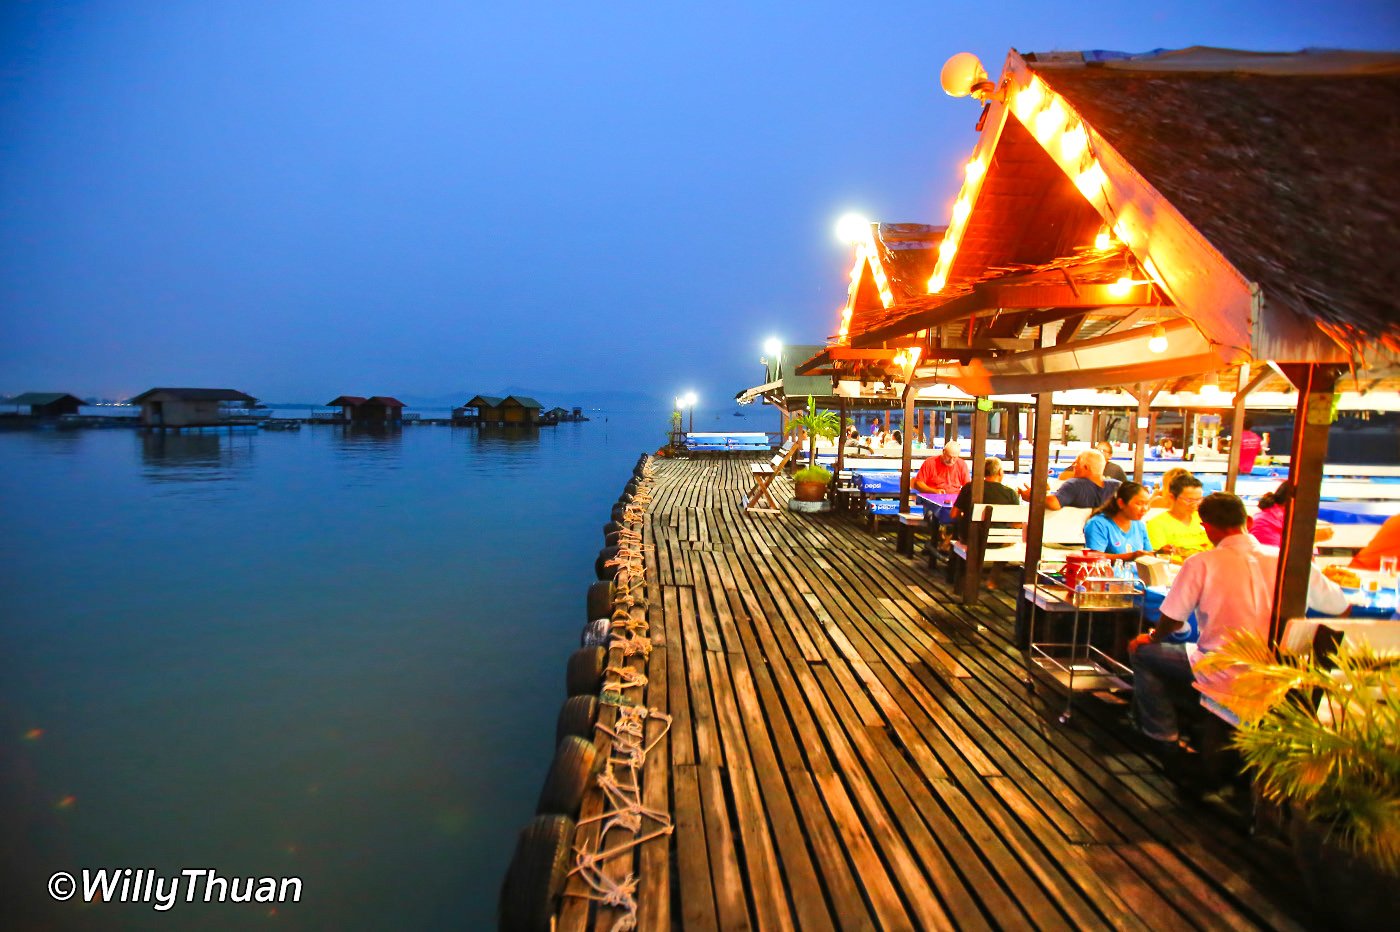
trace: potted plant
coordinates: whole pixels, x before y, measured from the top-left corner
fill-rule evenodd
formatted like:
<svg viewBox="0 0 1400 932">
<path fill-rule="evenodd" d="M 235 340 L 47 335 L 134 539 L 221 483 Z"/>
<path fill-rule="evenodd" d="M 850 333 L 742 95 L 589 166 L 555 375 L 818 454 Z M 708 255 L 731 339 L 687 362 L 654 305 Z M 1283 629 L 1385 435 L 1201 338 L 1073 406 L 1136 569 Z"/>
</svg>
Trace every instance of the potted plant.
<svg viewBox="0 0 1400 932">
<path fill-rule="evenodd" d="M 794 473 L 794 495 L 797 500 L 807 502 L 817 502 L 823 500 L 832 475 L 830 471 L 820 465 L 809 465 Z"/>
<path fill-rule="evenodd" d="M 1265 798 L 1288 806 L 1296 859 L 1315 906 L 1324 911 L 1330 926 L 1346 929 L 1372 929 L 1394 920 L 1390 911 L 1400 899 L 1400 658 L 1383 656 L 1344 640 L 1336 653 L 1327 657 L 1281 658 L 1256 634 L 1244 631 L 1221 650 L 1204 655 L 1198 667 L 1206 679 L 1200 689 L 1241 718 L 1233 741 Z"/>
<path fill-rule="evenodd" d="M 813 398 L 809 395 L 805 411 L 789 419 L 788 433 L 804 432 L 809 444 L 809 455 L 808 464 L 816 465 L 816 443 L 818 439 L 835 439 L 839 432 L 839 418 L 835 411 L 827 410 L 818 410 L 815 406 Z"/>
</svg>

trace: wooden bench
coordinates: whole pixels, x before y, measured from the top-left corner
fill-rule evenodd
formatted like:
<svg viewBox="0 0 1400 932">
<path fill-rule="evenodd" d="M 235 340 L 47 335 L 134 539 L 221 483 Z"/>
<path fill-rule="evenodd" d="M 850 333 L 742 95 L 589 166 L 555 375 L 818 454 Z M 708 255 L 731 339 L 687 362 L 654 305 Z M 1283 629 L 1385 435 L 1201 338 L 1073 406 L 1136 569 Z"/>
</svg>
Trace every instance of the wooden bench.
<svg viewBox="0 0 1400 932">
<path fill-rule="evenodd" d="M 768 462 L 751 464 L 750 471 L 755 484 L 745 506 L 746 511 L 777 513 L 780 509 L 771 494 L 770 485 L 782 471 L 797 448 L 797 442 L 791 440 L 776 452 Z M 765 500 L 768 507 L 759 507 L 760 499 Z"/>
<path fill-rule="evenodd" d="M 952 555 L 948 562 L 948 581 L 954 582 L 959 561 L 963 567 L 962 601 L 966 604 L 975 604 L 980 597 L 981 570 L 985 563 L 1019 564 L 1025 561 L 1024 525 L 1029 517 L 1029 504 L 979 504 L 973 506 L 973 513 L 981 515 L 969 522 L 968 542 L 955 541 L 952 546 Z"/>
</svg>

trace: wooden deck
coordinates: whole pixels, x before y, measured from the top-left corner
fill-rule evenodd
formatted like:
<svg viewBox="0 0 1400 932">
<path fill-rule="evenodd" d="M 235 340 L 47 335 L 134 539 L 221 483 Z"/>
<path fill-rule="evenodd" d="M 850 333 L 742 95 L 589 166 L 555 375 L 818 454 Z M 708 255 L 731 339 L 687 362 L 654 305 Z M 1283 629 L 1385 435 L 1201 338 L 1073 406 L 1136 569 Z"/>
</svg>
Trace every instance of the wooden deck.
<svg viewBox="0 0 1400 932">
<path fill-rule="evenodd" d="M 1253 840 L 1218 806 L 1183 804 L 1154 762 L 1138 754 L 1110 711 L 1057 724 L 1060 704 L 1038 699 L 1024 686 L 1024 663 L 1009 641 L 1013 603 L 1004 592 L 971 609 L 958 604 L 922 562 L 896 555 L 893 545 L 841 516 L 748 515 L 740 507 L 751 484 L 747 460 L 660 460 L 647 526 L 648 619 L 655 648 L 646 664 L 646 703 L 674 716 L 672 730 L 646 760 L 644 797 L 671 810 L 676 831 L 611 870 L 637 872 L 640 929 L 1019 928 L 1103 928 L 1180 929 L 1301 928 L 1308 920 L 1288 853 L 1277 842 Z M 566 897 L 559 928 L 609 930 L 616 913 Z M 783 500 L 792 488 L 787 479 L 775 483 Z"/>
</svg>

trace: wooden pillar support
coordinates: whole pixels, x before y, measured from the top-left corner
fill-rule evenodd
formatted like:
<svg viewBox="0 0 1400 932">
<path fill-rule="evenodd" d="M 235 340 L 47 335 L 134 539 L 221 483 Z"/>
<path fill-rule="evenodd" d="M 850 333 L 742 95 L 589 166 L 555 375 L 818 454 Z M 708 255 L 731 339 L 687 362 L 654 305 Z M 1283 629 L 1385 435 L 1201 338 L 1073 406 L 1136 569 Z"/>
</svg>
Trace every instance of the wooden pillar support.
<svg viewBox="0 0 1400 932">
<path fill-rule="evenodd" d="M 986 445 L 989 418 L 987 410 L 983 410 L 983 399 L 976 399 L 972 416 L 972 440 L 970 478 L 971 491 L 970 506 L 982 502 L 985 482 L 983 464 L 986 457 Z M 981 581 L 982 549 L 976 541 L 970 539 L 967 545 L 967 558 L 965 562 L 962 592 L 962 601 L 966 604 L 975 604 L 980 597 Z"/>
<path fill-rule="evenodd" d="M 1239 472 L 1241 449 L 1240 439 L 1245 428 L 1245 406 L 1248 395 L 1258 387 L 1271 373 L 1271 369 L 1266 365 L 1258 375 L 1249 380 L 1249 365 L 1241 366 L 1239 387 L 1235 394 L 1231 422 L 1231 440 L 1227 463 L 1227 473 L 1224 487 L 1225 491 L 1234 493 Z"/>
<path fill-rule="evenodd" d="M 839 428 L 836 459 L 834 466 L 833 480 L 829 485 L 829 497 L 834 500 L 839 474 L 844 468 L 844 454 L 847 437 L 848 409 L 848 401 L 843 395 L 839 402 Z"/>
<path fill-rule="evenodd" d="M 899 512 L 910 512 L 910 500 L 913 435 L 907 427 L 911 422 L 918 389 L 906 385 L 903 403 L 903 419 L 906 426 L 902 431 Z M 912 553 L 912 528 L 900 520 L 897 535 L 897 552 L 908 555 Z"/>
<path fill-rule="evenodd" d="M 1045 498 L 1048 492 L 1049 459 L 1053 408 L 1053 393 L 1048 391 L 1036 394 L 1033 434 L 1029 512 L 1026 531 L 1026 549 L 1022 578 L 1023 586 L 1034 582 L 1042 548 L 1045 512 Z M 1022 593 L 1018 593 L 1015 641 L 1018 647 L 1024 650 L 1028 648 L 1030 629 L 1030 608 Z"/>
<path fill-rule="evenodd" d="M 1336 384 L 1341 367 L 1323 364 L 1282 364 L 1280 368 L 1298 390 L 1289 477 L 1294 487 L 1294 497 L 1287 510 L 1282 534 L 1269 643 L 1277 645 L 1288 619 L 1305 615 L 1322 480 Z"/>
</svg>

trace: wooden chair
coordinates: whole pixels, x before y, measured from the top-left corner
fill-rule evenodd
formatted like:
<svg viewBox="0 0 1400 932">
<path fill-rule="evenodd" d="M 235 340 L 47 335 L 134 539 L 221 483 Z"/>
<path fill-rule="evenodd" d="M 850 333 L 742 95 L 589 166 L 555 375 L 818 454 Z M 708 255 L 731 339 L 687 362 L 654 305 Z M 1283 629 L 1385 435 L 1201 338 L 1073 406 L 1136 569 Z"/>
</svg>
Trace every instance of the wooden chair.
<svg viewBox="0 0 1400 932">
<path fill-rule="evenodd" d="M 985 563 L 999 563 L 1019 564 L 1025 560 L 1025 545 L 1022 539 L 1022 528 L 1029 517 L 1029 506 L 1025 504 L 981 504 L 973 506 L 975 514 L 980 512 L 980 517 L 969 522 L 968 542 L 954 541 L 951 557 L 948 562 L 948 580 L 954 582 L 958 560 L 963 566 L 962 600 L 966 604 L 975 604 L 980 598 L 981 570 Z"/>
<path fill-rule="evenodd" d="M 777 503 L 773 498 L 769 486 L 782 471 L 797 448 L 796 441 L 790 440 L 775 453 L 767 463 L 755 463 L 750 466 L 755 485 L 745 505 L 745 511 L 775 513 L 779 511 Z M 767 507 L 760 507 L 759 503 L 761 499 L 767 502 Z"/>
</svg>

